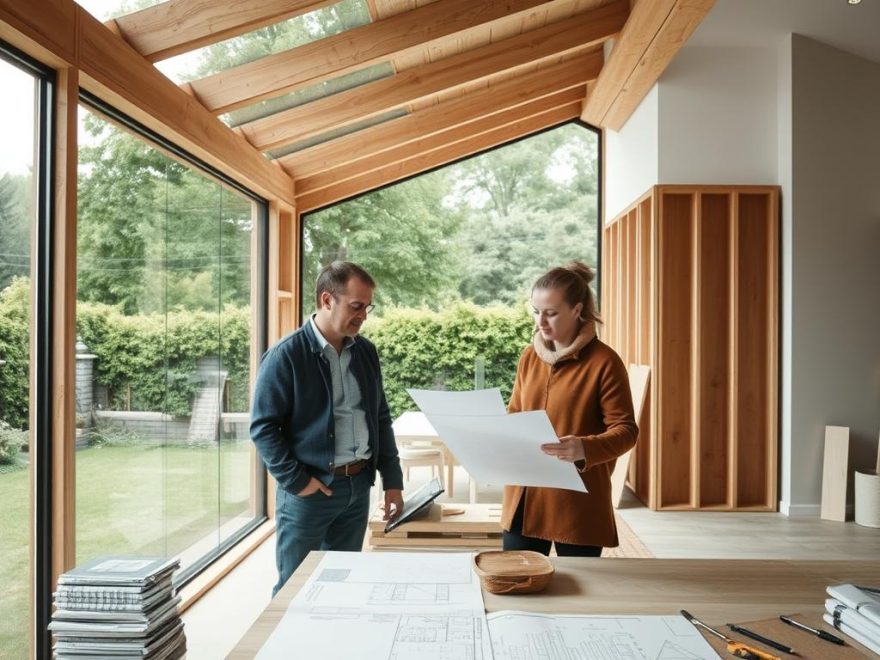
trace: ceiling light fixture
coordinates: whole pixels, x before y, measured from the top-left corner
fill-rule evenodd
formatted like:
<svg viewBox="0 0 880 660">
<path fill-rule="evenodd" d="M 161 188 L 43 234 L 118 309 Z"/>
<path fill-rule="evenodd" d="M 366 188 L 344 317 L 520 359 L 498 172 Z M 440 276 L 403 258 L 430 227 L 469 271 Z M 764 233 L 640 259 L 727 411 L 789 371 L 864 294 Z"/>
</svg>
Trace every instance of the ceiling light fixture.
<svg viewBox="0 0 880 660">
<path fill-rule="evenodd" d="M 851 5 L 856 5 L 860 4 L 862 0 L 847 0 L 848 4 Z"/>
</svg>

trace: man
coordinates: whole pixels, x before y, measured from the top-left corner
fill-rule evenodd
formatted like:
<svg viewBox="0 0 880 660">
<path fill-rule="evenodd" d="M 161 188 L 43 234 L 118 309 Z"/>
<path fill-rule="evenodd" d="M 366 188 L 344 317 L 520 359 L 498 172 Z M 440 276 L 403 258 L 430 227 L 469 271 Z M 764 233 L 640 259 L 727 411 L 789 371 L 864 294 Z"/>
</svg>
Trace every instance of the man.
<svg viewBox="0 0 880 660">
<path fill-rule="evenodd" d="M 361 550 L 369 515 L 369 493 L 378 469 L 385 489 L 385 519 L 402 512 L 402 473 L 381 376 L 378 355 L 373 344 L 358 334 L 372 307 L 375 282 L 367 272 L 353 263 L 337 261 L 322 269 L 316 283 L 317 312 L 299 329 L 276 344 L 264 355 L 258 374 L 252 406 L 251 436 L 276 485 L 276 560 L 279 577 L 273 591 L 273 597 L 311 550 Z"/>
</svg>

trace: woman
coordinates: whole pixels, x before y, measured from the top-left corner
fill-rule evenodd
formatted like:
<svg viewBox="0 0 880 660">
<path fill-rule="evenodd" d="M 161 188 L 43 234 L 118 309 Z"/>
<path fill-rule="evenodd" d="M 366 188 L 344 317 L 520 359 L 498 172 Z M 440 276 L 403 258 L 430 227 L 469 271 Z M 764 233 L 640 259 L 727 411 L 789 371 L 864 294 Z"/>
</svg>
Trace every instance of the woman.
<svg viewBox="0 0 880 660">
<path fill-rule="evenodd" d="M 600 322 L 590 286 L 594 274 L 586 264 L 576 261 L 565 266 L 552 269 L 536 281 L 531 292 L 531 302 L 536 324 L 536 332 L 532 344 L 525 349 L 519 361 L 509 411 L 545 410 L 560 440 L 540 447 L 544 453 L 572 464 L 571 469 L 579 472 L 588 492 L 549 488 L 505 486 L 502 522 L 504 550 L 534 550 L 547 555 L 555 541 L 558 556 L 600 556 L 602 547 L 617 547 L 618 539 L 611 500 L 610 476 L 617 458 L 634 446 L 638 431 L 633 415 L 633 408 L 626 370 L 619 356 L 596 337 L 596 323 Z"/>
</svg>

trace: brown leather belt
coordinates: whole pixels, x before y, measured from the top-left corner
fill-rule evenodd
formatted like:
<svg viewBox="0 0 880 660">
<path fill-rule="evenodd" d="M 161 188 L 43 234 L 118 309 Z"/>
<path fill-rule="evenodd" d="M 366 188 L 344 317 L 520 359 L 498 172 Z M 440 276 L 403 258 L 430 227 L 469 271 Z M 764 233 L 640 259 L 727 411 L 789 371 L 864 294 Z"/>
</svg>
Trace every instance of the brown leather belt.
<svg viewBox="0 0 880 660">
<path fill-rule="evenodd" d="M 355 476 L 368 466 L 368 462 L 366 459 L 362 459 L 334 468 L 334 476 Z"/>
</svg>

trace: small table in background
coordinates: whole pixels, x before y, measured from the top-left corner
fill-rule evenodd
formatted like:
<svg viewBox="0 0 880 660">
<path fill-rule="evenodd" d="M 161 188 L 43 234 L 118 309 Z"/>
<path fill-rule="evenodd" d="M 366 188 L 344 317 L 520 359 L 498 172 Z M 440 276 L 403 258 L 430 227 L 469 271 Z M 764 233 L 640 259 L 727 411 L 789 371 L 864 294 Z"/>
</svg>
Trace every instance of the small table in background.
<svg viewBox="0 0 880 660">
<path fill-rule="evenodd" d="M 446 490 L 451 498 L 454 493 L 454 466 L 458 463 L 454 456 L 442 441 L 434 428 L 424 414 L 419 411 L 410 411 L 402 414 L 394 421 L 392 427 L 399 446 L 403 447 L 407 446 L 430 447 L 440 449 L 443 453 L 447 472 L 445 480 Z"/>
</svg>

